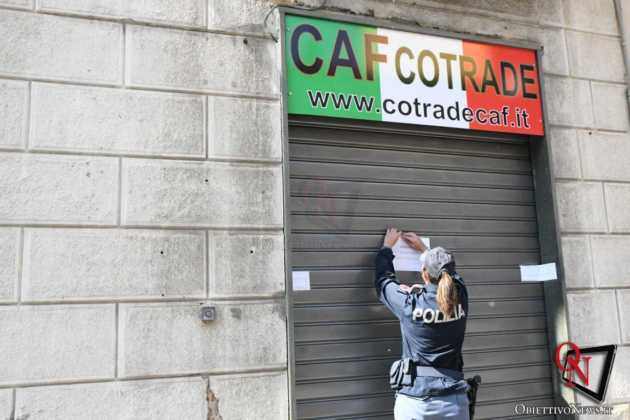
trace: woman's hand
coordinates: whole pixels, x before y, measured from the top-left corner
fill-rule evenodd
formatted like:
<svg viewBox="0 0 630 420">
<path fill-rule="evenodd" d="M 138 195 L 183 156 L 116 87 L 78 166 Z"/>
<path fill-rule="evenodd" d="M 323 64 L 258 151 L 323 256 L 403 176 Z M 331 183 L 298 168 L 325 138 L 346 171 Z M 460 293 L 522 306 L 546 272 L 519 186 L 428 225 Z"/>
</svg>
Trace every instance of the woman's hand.
<svg viewBox="0 0 630 420">
<path fill-rule="evenodd" d="M 401 231 L 395 228 L 388 228 L 385 235 L 383 243 L 383 246 L 386 247 L 392 248 L 396 243 L 400 237 L 402 233 Z"/>
<path fill-rule="evenodd" d="M 426 247 L 420 238 L 415 233 L 411 232 L 405 232 L 402 236 L 403 240 L 405 240 L 409 246 L 416 250 L 420 252 L 424 252 L 427 248 Z"/>
</svg>

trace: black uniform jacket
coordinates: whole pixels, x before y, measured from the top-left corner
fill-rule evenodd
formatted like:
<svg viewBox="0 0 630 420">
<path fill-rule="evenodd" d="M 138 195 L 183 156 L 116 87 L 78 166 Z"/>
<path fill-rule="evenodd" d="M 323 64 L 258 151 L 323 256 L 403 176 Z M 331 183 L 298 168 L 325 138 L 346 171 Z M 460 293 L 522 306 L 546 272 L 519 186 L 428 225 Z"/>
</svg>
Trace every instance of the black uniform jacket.
<svg viewBox="0 0 630 420">
<path fill-rule="evenodd" d="M 463 280 L 455 272 L 452 276 L 458 287 L 460 303 L 455 312 L 455 317 L 447 320 L 443 313 L 439 311 L 436 300 L 437 284 L 431 283 L 424 286 L 424 293 L 407 293 L 400 290 L 393 264 L 394 255 L 391 248 L 383 247 L 377 254 L 375 264 L 376 271 L 375 286 L 379 298 L 400 321 L 402 340 L 402 358 L 412 358 L 418 365 L 458 371 L 462 372 L 463 364 L 461 351 L 465 333 L 468 310 L 468 295 Z M 452 378 L 448 376 L 424 376 L 416 378 L 412 386 L 402 388 L 399 392 L 406 395 L 417 397 L 450 393 L 467 390 L 468 386 L 465 380 Z"/>
</svg>

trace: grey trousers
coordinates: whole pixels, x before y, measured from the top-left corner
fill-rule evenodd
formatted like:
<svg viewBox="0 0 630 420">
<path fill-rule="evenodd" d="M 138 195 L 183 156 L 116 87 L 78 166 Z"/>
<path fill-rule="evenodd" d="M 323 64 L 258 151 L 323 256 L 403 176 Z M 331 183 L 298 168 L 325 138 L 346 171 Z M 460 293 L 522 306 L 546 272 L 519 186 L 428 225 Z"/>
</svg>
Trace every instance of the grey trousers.
<svg viewBox="0 0 630 420">
<path fill-rule="evenodd" d="M 465 392 L 460 392 L 454 394 L 424 398 L 415 398 L 400 394 L 397 395 L 394 410 L 395 420 L 437 420 L 441 419 L 462 420 L 469 420 L 469 404 L 467 396 Z"/>
</svg>

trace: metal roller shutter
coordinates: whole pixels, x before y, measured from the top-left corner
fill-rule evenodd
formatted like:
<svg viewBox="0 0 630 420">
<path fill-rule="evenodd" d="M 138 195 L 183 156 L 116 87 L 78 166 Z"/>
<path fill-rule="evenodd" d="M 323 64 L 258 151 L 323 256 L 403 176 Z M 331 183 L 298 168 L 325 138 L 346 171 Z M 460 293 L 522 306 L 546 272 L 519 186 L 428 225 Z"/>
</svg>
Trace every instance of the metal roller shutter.
<svg viewBox="0 0 630 420">
<path fill-rule="evenodd" d="M 295 371 L 295 392 L 298 419 L 392 419 L 393 396 L 386 383 L 389 366 L 400 354 L 400 333 L 397 320 L 377 301 L 373 288 L 373 258 L 388 225 L 430 236 L 433 246 L 440 245 L 454 251 L 460 272 L 467 283 L 471 298 L 464 357 L 466 375 L 481 374 L 484 382 L 479 394 L 477 418 L 499 418 L 514 415 L 515 403 L 552 404 L 551 371 L 547 343 L 543 289 L 540 284 L 521 284 L 518 264 L 539 262 L 535 201 L 528 145 L 523 137 L 467 134 L 449 135 L 447 131 L 424 132 L 406 126 L 292 117 L 289 124 L 290 173 L 290 237 L 292 270 L 310 271 L 312 290 L 293 292 Z M 410 273 L 403 273 L 403 281 L 413 280 Z"/>
</svg>

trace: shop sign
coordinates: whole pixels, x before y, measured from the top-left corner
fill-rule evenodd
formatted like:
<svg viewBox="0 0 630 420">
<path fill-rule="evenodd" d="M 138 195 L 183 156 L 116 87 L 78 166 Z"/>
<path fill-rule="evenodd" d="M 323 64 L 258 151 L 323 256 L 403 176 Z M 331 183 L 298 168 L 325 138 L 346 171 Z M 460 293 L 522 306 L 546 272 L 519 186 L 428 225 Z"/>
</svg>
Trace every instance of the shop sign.
<svg viewBox="0 0 630 420">
<path fill-rule="evenodd" d="M 544 134 L 539 73 L 536 50 L 393 30 L 363 25 L 301 16 L 285 15 L 285 54 L 288 89 L 288 112 L 292 114 L 322 116 L 449 127 L 486 131 L 539 135 Z"/>
</svg>

